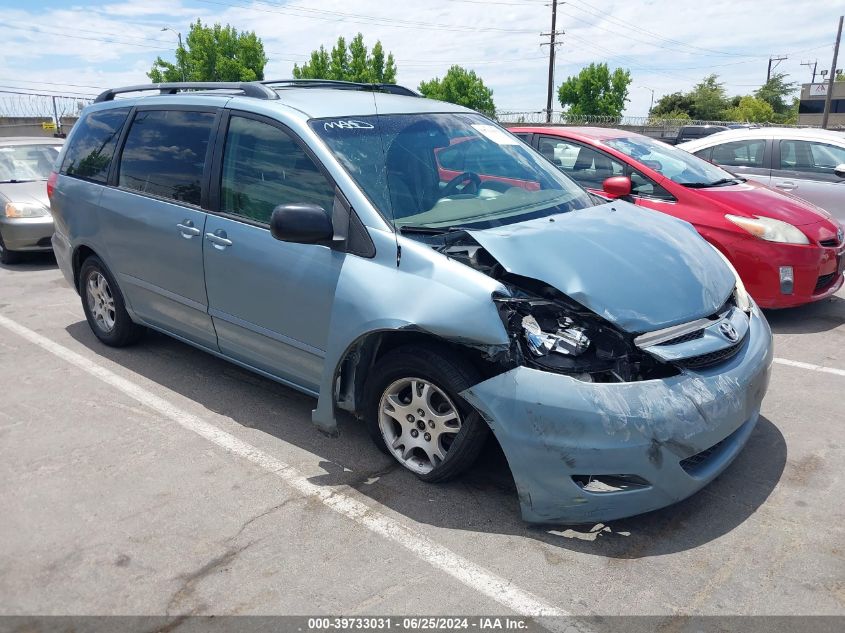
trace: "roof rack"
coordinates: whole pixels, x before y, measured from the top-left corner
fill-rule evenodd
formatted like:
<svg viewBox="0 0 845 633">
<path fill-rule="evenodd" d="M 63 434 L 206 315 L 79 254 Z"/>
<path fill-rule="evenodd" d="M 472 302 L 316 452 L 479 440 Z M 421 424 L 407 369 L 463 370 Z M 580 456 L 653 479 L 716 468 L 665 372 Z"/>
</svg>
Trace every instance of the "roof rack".
<svg viewBox="0 0 845 633">
<path fill-rule="evenodd" d="M 109 89 L 96 96 L 95 103 L 112 101 L 116 95 L 124 93 L 151 91 L 157 90 L 161 94 L 176 94 L 180 91 L 192 90 L 234 90 L 242 92 L 244 96 L 267 100 L 272 100 L 280 98 L 275 92 L 258 82 L 175 82 L 171 83 L 145 84 Z"/>
<path fill-rule="evenodd" d="M 264 80 L 259 83 L 266 85 L 284 87 L 284 86 L 302 88 L 330 88 L 346 90 L 373 91 L 385 92 L 398 95 L 419 97 L 420 94 L 406 87 L 395 84 L 385 83 L 370 83 L 323 79 L 283 79 L 279 80 Z"/>
</svg>

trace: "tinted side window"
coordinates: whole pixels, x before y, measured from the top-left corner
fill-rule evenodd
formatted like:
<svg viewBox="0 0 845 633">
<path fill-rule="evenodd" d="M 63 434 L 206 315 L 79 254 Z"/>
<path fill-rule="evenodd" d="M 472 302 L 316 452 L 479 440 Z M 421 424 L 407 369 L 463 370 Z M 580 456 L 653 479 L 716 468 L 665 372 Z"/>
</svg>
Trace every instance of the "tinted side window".
<svg viewBox="0 0 845 633">
<path fill-rule="evenodd" d="M 758 140 L 747 140 L 730 142 L 717 145 L 712 148 L 712 161 L 720 165 L 726 166 L 747 167 L 762 167 L 766 141 L 762 139 Z"/>
<path fill-rule="evenodd" d="M 198 112 L 175 110 L 138 111 L 132 123 L 122 153 L 119 172 L 119 186 L 150 194 L 196 205 L 200 204 L 202 178 L 208 144 L 215 114 L 211 112 Z"/>
<path fill-rule="evenodd" d="M 780 145 L 780 169 L 814 173 L 831 174 L 838 165 L 845 163 L 845 149 L 835 146 L 823 143 L 795 140 L 781 140 Z"/>
<path fill-rule="evenodd" d="M 116 108 L 91 113 L 76 123 L 61 168 L 61 173 L 102 183 L 107 181 L 109 167 L 113 157 L 118 137 L 130 110 L 129 108 Z"/>
<path fill-rule="evenodd" d="M 692 153 L 696 156 L 704 160 L 711 161 L 711 153 L 713 149 L 712 146 Z"/>
<path fill-rule="evenodd" d="M 233 115 L 230 121 L 225 143 L 221 181 L 221 210 L 267 223 L 275 207 L 282 204 L 305 203 L 316 204 L 327 210 L 331 210 L 334 200 L 334 188 L 303 149 L 287 134 L 277 127 L 255 120 Z"/>
<path fill-rule="evenodd" d="M 584 187 L 601 190 L 605 179 L 615 176 L 621 176 L 625 174 L 625 166 L 620 162 L 611 158 L 606 154 L 597 150 L 558 139 L 542 138 L 540 142 L 540 152 L 555 163 L 564 172 Z"/>
</svg>

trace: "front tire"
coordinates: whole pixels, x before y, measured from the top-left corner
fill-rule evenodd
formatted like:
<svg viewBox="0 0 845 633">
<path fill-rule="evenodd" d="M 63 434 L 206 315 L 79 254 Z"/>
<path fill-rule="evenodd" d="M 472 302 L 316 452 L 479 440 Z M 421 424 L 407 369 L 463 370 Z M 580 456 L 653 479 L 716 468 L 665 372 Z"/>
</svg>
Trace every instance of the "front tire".
<svg viewBox="0 0 845 633">
<path fill-rule="evenodd" d="M 365 413 L 369 432 L 377 445 L 425 482 L 440 482 L 453 478 L 467 470 L 477 459 L 489 434 L 488 426 L 478 413 L 459 396 L 459 392 L 481 381 L 480 373 L 467 361 L 444 346 L 428 347 L 409 345 L 390 351 L 376 364 L 366 386 Z"/>
<path fill-rule="evenodd" d="M 134 323 L 126 310 L 122 295 L 112 275 L 98 257 L 91 255 L 83 264 L 80 273 L 80 293 L 85 314 L 90 327 L 99 340 L 108 346 L 121 347 L 135 343 L 144 332 L 144 328 Z"/>
</svg>

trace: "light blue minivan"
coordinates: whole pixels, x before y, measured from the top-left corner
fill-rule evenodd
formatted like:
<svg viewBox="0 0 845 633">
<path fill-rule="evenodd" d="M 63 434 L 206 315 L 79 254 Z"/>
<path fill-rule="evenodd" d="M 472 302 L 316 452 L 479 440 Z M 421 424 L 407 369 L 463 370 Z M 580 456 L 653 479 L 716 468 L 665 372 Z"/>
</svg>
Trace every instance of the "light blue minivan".
<svg viewBox="0 0 845 633">
<path fill-rule="evenodd" d="M 754 430 L 769 379 L 772 339 L 767 322 L 728 263 L 685 222 L 620 201 L 607 202 L 585 192 L 549 162 L 488 118 L 459 106 L 425 99 L 397 85 L 291 81 L 133 86 L 104 92 L 83 114 L 67 141 L 48 185 L 55 224 L 54 250 L 66 279 L 78 290 L 89 325 L 103 344 L 121 346 L 136 342 L 146 327 L 154 329 L 318 398 L 312 421 L 325 433 L 336 436 L 336 410 L 348 410 L 365 421 L 376 443 L 424 481 L 443 481 L 469 468 L 492 432 L 508 459 L 526 521 L 578 523 L 623 517 L 669 505 L 700 489 L 729 466 Z"/>
</svg>

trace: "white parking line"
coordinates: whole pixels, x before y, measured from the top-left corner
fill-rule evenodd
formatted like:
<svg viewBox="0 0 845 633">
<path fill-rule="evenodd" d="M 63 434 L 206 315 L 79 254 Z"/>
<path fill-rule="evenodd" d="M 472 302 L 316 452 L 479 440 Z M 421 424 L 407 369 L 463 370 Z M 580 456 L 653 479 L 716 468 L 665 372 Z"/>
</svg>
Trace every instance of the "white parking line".
<svg viewBox="0 0 845 633">
<path fill-rule="evenodd" d="M 809 363 L 775 357 L 772 362 L 779 364 L 803 369 L 831 374 L 845 377 L 845 370 L 817 365 Z"/>
<path fill-rule="evenodd" d="M 228 451 L 245 459 L 274 474 L 300 493 L 317 499 L 329 508 L 405 548 L 420 559 L 445 572 L 466 586 L 477 591 L 510 610 L 527 617 L 549 617 L 570 615 L 565 611 L 549 604 L 505 579 L 459 555 L 410 527 L 382 513 L 351 496 L 355 491 L 345 486 L 330 488 L 313 484 L 296 469 L 192 414 L 181 409 L 125 378 L 48 338 L 29 329 L 0 314 L 0 325 L 30 342 L 106 383 L 185 428 Z M 548 620 L 541 623 L 551 630 L 583 631 L 576 621 Z"/>
</svg>

